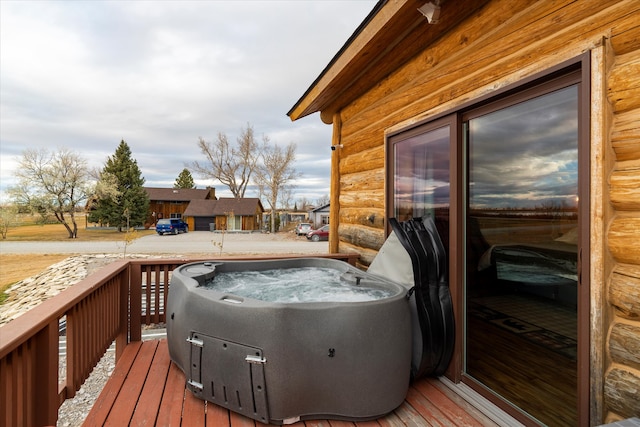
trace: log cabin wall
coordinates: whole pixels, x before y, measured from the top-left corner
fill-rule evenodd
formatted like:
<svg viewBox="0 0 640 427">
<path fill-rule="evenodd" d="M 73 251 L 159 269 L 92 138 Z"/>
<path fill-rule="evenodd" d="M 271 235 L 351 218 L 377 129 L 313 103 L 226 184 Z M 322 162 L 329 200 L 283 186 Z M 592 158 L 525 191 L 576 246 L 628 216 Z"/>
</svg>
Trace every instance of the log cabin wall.
<svg viewBox="0 0 640 427">
<path fill-rule="evenodd" d="M 342 146 L 333 156 L 332 178 L 337 188 L 332 188 L 332 211 L 337 217 L 339 239 L 330 246 L 333 252 L 359 252 L 362 269 L 370 264 L 385 239 L 385 133 L 406 128 L 542 71 L 587 52 L 603 49 L 609 66 L 602 82 L 607 93 L 600 94 L 608 105 L 596 112 L 604 117 L 601 142 L 602 156 L 595 159 L 606 181 L 591 193 L 599 195 L 602 210 L 601 221 L 603 238 L 596 240 L 597 249 L 592 252 L 592 263 L 601 265 L 601 276 L 592 278 L 592 286 L 604 295 L 592 309 L 603 313 L 600 330 L 596 330 L 592 346 L 604 347 L 596 349 L 593 363 L 602 366 L 592 371 L 593 390 L 592 423 L 615 420 L 640 415 L 638 392 L 640 388 L 640 1 L 527 1 L 498 0 L 487 2 L 453 27 L 445 29 L 433 25 L 433 31 L 445 31 L 420 53 L 350 104 L 336 109 L 334 137 Z M 444 2 L 441 13 L 447 13 L 447 7 L 463 7 L 480 2 Z"/>
<path fill-rule="evenodd" d="M 610 134 L 610 149 L 612 153 L 613 164 L 608 174 L 610 212 L 608 220 L 607 244 L 612 260 L 607 282 L 607 300 L 611 310 L 607 335 L 608 366 L 604 380 L 604 395 L 608 421 L 640 415 L 640 51 L 637 32 L 635 43 L 619 43 L 612 46 L 611 69 L 607 77 L 608 99 L 612 115 Z M 640 18 L 640 14 L 635 14 L 636 26 Z"/>
</svg>

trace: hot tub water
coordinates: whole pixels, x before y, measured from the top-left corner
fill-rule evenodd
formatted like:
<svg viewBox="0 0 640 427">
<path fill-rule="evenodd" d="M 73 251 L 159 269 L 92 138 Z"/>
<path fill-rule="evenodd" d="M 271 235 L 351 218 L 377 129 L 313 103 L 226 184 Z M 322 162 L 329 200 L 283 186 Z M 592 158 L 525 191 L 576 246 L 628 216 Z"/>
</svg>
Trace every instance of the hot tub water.
<svg viewBox="0 0 640 427">
<path fill-rule="evenodd" d="M 344 273 L 333 268 L 315 267 L 302 267 L 300 268 L 272 269 L 259 271 L 240 271 L 219 273 L 213 278 L 206 281 L 204 287 L 222 293 L 269 302 L 284 303 L 319 302 L 359 302 L 372 301 L 387 298 L 394 293 L 389 289 L 362 284 L 362 276 L 351 273 Z"/>
</svg>

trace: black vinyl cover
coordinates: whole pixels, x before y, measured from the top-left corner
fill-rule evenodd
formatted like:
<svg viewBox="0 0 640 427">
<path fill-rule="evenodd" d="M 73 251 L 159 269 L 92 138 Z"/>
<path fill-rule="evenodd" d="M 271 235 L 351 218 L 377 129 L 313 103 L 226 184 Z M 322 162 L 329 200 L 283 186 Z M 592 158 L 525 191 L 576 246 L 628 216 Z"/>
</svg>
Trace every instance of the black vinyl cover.
<svg viewBox="0 0 640 427">
<path fill-rule="evenodd" d="M 452 357 L 455 338 L 455 324 L 452 301 L 448 281 L 448 266 L 445 249 L 432 218 L 428 216 L 421 219 L 412 219 L 401 222 L 394 218 L 389 219 L 391 225 L 400 242 L 410 256 L 412 263 L 414 282 L 413 295 L 410 296 L 415 299 L 420 331 L 413 331 L 422 335 L 421 346 L 421 356 L 418 363 L 413 363 L 411 375 L 414 380 L 424 376 L 438 376 L 444 373 Z"/>
</svg>

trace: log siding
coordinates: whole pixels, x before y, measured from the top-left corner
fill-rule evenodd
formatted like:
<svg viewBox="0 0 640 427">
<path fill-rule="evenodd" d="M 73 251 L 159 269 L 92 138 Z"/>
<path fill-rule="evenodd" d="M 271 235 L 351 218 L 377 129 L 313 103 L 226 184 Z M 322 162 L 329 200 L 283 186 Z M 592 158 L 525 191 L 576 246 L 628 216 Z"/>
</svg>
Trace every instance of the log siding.
<svg viewBox="0 0 640 427">
<path fill-rule="evenodd" d="M 610 209 L 608 218 L 607 247 L 612 257 L 611 272 L 607 280 L 608 296 L 607 302 L 612 312 L 607 331 L 607 368 L 604 381 L 606 420 L 610 421 L 640 415 L 640 316 L 640 228 L 640 46 L 633 46 L 626 38 L 633 33 L 638 38 L 638 13 L 637 9 L 635 27 L 627 22 L 620 22 L 621 35 L 612 35 L 612 66 L 607 79 L 607 96 L 612 114 L 610 148 L 613 155 L 613 163 L 608 175 L 608 184 Z"/>
</svg>

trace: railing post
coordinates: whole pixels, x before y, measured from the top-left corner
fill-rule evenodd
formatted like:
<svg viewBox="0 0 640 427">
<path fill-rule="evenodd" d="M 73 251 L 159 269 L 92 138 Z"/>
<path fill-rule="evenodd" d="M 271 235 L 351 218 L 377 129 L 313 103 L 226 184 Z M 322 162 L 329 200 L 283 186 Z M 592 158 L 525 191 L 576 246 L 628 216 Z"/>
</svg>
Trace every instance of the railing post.
<svg viewBox="0 0 640 427">
<path fill-rule="evenodd" d="M 141 264 L 137 263 L 130 263 L 130 302 L 129 300 L 130 312 L 129 319 L 130 325 L 129 330 L 130 338 L 130 342 L 141 341 L 141 335 L 142 295 L 142 271 Z"/>
<path fill-rule="evenodd" d="M 35 410 L 30 413 L 34 416 L 33 425 L 56 425 L 58 416 L 58 409 L 60 405 L 60 401 L 58 388 L 58 361 L 59 357 L 58 318 L 53 318 L 50 323 L 35 336 L 35 348 L 34 355 L 36 359 L 34 372 L 35 376 L 28 387 L 33 387 L 34 397 L 35 397 L 33 405 Z"/>
<path fill-rule="evenodd" d="M 65 391 L 65 399 L 74 397 L 76 393 L 75 369 L 81 361 L 77 360 L 77 355 L 81 353 L 75 347 L 81 348 L 80 339 L 76 337 L 82 336 L 76 331 L 76 326 L 80 327 L 81 321 L 77 317 L 77 305 L 67 311 L 66 316 L 66 368 Z"/>
<path fill-rule="evenodd" d="M 119 273 L 119 284 L 120 288 L 119 303 L 119 331 L 116 337 L 116 349 L 115 353 L 116 361 L 119 359 L 129 341 L 129 293 L 131 273 L 131 264 L 129 263 L 125 269 Z"/>
</svg>

